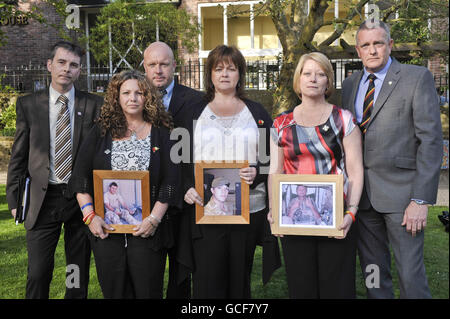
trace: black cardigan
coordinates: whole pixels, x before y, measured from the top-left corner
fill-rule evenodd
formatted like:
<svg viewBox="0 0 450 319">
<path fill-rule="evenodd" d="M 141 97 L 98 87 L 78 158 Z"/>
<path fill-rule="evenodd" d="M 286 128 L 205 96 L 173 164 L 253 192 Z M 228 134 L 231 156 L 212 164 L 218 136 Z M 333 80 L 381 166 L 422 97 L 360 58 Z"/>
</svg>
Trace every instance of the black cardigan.
<svg viewBox="0 0 450 319">
<path fill-rule="evenodd" d="M 157 128 L 152 124 L 151 133 L 151 144 L 150 165 L 148 169 L 150 173 L 150 204 L 152 209 L 156 201 L 167 203 L 172 206 L 182 207 L 182 198 L 179 191 L 180 185 L 180 166 L 173 163 L 170 159 L 170 150 L 173 144 L 169 137 L 169 130 L 164 127 Z M 69 189 L 71 193 L 89 193 L 94 200 L 93 183 L 93 170 L 111 170 L 111 157 L 112 137 L 108 132 L 105 136 L 101 136 L 100 128 L 97 123 L 91 130 L 88 136 L 83 143 L 78 154 L 69 184 Z M 156 251 L 163 246 L 169 248 L 174 244 L 171 224 L 167 212 L 165 217 L 159 226 L 154 236 L 150 238 L 151 245 Z"/>
<path fill-rule="evenodd" d="M 189 205 L 185 203 L 184 213 L 181 216 L 180 238 L 178 243 L 177 252 L 177 258 L 181 265 L 177 279 L 179 283 L 186 278 L 188 272 L 195 268 L 192 247 L 189 242 L 190 240 L 202 237 L 201 227 L 195 223 L 195 205 Z M 266 284 L 275 270 L 281 266 L 280 253 L 277 238 L 271 235 L 269 223 L 267 222 L 264 229 L 260 234 L 257 244 L 263 246 L 263 283 Z M 189 188 L 195 187 L 195 183 L 193 157 L 193 121 L 198 119 L 209 102 L 203 99 L 192 106 L 192 117 L 186 117 L 182 126 L 188 129 L 190 137 L 190 163 L 183 163 L 182 175 L 183 173 L 183 196 Z M 242 99 L 251 113 L 258 127 L 265 129 L 265 136 L 260 135 L 260 145 L 264 141 L 266 146 L 265 150 L 259 146 L 258 150 L 258 156 L 259 160 L 265 158 L 270 159 L 270 130 L 272 126 L 272 120 L 268 113 L 261 104 L 247 99 Z M 267 190 L 268 170 L 270 163 L 269 159 L 267 162 L 258 162 L 256 166 L 257 170 L 257 174 L 250 188 L 254 188 L 263 181 Z M 267 172 L 261 173 L 261 169 L 266 169 Z"/>
</svg>

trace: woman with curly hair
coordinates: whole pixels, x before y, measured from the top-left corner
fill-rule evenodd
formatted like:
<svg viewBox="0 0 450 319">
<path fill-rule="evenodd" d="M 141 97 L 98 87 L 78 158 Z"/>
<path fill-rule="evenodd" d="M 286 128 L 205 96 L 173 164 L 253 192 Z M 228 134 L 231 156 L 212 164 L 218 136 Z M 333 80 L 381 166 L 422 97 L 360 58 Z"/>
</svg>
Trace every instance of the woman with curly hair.
<svg viewBox="0 0 450 319">
<path fill-rule="evenodd" d="M 169 137 L 172 121 L 171 116 L 164 109 L 160 98 L 151 87 L 143 74 L 133 69 L 114 75 L 110 82 L 98 121 L 81 147 L 70 182 L 70 189 L 76 195 L 90 232 L 91 243 L 95 258 L 99 282 L 105 298 L 162 298 L 166 250 L 173 242 L 170 220 L 166 213 L 168 205 L 179 206 L 181 201 L 176 195 L 180 176 L 179 168 L 170 161 L 170 149 L 173 144 Z M 111 234 L 106 231 L 114 229 L 94 212 L 92 173 L 94 169 L 107 170 L 148 170 L 150 174 L 150 206 L 151 214 L 135 227 L 133 234 Z"/>
</svg>

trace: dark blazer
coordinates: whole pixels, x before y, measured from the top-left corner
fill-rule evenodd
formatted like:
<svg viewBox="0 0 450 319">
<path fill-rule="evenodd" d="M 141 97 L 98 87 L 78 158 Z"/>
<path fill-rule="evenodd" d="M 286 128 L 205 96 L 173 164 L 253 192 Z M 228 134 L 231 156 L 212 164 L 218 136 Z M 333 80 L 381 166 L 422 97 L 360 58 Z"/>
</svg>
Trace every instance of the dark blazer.
<svg viewBox="0 0 450 319">
<path fill-rule="evenodd" d="M 203 93 L 175 82 L 173 90 L 172 95 L 168 110 L 171 114 L 173 118 L 174 123 L 174 127 L 183 127 L 186 117 L 190 117 L 192 112 L 192 106 L 200 100 L 202 99 Z"/>
<path fill-rule="evenodd" d="M 152 209 L 157 200 L 158 201 L 177 207 L 181 207 L 181 200 L 178 192 L 180 183 L 180 166 L 173 163 L 170 159 L 170 149 L 173 143 L 169 137 L 169 130 L 166 128 L 158 128 L 152 124 L 151 133 L 151 144 L 150 165 L 148 169 L 150 173 L 150 203 Z M 73 172 L 69 185 L 69 189 L 71 193 L 89 193 L 94 199 L 93 180 L 93 170 L 111 170 L 111 159 L 112 137 L 108 132 L 105 136 L 101 136 L 99 125 L 95 125 L 82 145 Z M 157 250 L 164 246 L 169 248 L 174 244 L 169 221 L 168 220 L 170 215 L 166 214 L 161 224 L 157 229 L 156 234 L 149 239 L 150 244 L 153 249 Z"/>
<path fill-rule="evenodd" d="M 364 140 L 364 168 L 365 190 L 372 205 L 378 212 L 404 212 L 411 199 L 421 199 L 433 204 L 436 200 L 443 149 L 442 135 L 439 106 L 432 74 L 424 67 L 402 64 L 394 59 L 386 75 L 380 92 L 374 105 Z M 342 99 L 343 107 L 349 110 L 355 115 L 355 101 L 358 88 L 363 72 L 355 72 L 343 82 Z M 368 203 L 361 199 L 360 208 L 368 208 Z"/>
<path fill-rule="evenodd" d="M 10 209 L 18 208 L 16 203 L 18 187 L 18 181 L 21 176 L 29 174 L 31 178 L 30 199 L 29 209 L 25 224 L 27 230 L 32 229 L 35 224 L 47 190 L 49 175 L 49 154 L 50 140 L 49 117 L 49 89 L 36 93 L 18 98 L 16 105 L 16 132 L 8 169 L 7 184 L 7 201 Z M 72 153 L 72 164 L 74 164 L 80 145 L 86 136 L 99 112 L 103 99 L 99 96 L 75 90 L 73 142 Z"/>
</svg>

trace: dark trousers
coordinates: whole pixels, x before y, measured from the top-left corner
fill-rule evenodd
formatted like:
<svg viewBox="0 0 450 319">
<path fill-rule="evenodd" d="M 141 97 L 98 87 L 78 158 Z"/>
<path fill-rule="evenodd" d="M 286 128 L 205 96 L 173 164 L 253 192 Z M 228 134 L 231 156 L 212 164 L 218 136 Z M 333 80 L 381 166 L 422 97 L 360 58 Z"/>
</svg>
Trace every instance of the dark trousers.
<svg viewBox="0 0 450 319">
<path fill-rule="evenodd" d="M 191 279 L 190 274 L 186 279 L 180 283 L 177 282 L 177 275 L 180 266 L 176 259 L 176 255 L 177 251 L 175 246 L 167 250 L 168 255 L 169 259 L 169 275 L 166 296 L 167 299 L 189 299 L 191 296 Z M 180 214 L 183 212 L 175 212 L 174 214 L 170 214 L 171 222 L 172 227 L 173 225 L 173 232 L 175 237 L 179 235 L 180 219 Z M 168 214 L 171 212 L 167 212 Z"/>
<path fill-rule="evenodd" d="M 345 239 L 337 239 L 325 237 L 301 236 L 285 236 L 281 238 L 287 276 L 289 295 L 290 299 L 315 299 L 319 298 L 324 299 L 352 299 L 356 298 L 355 278 L 356 256 L 356 234 L 355 225 L 352 226 Z"/>
<path fill-rule="evenodd" d="M 75 266 L 68 268 L 67 276 L 72 276 L 66 280 L 66 288 L 65 299 L 78 299 L 87 298 L 89 277 L 90 255 L 91 251 L 87 235 L 87 228 L 82 221 L 81 211 L 75 206 L 62 211 L 59 209 L 66 206 L 68 201 L 64 198 L 60 189 L 49 185 L 42 207 L 35 225 L 31 230 L 27 230 L 26 235 L 28 258 L 28 274 L 26 288 L 26 299 L 45 299 L 49 298 L 49 291 L 53 273 L 54 265 L 54 256 L 55 252 L 61 232 L 61 227 L 64 223 L 64 237 L 66 264 Z M 77 205 L 74 200 L 73 205 Z M 75 209 L 76 213 L 72 213 Z"/>
<path fill-rule="evenodd" d="M 266 211 L 261 211 L 250 215 L 250 225 L 201 225 L 202 237 L 194 240 L 194 247 L 195 270 L 193 274 L 193 297 L 197 299 L 246 299 L 251 298 L 251 275 L 254 257 L 254 253 L 258 242 L 258 237 L 263 229 L 261 223 L 266 217 Z"/>
<path fill-rule="evenodd" d="M 96 264 L 98 278 L 104 298 L 111 299 L 162 299 L 163 293 L 163 285 L 166 257 L 166 251 L 163 249 L 155 251 L 150 247 L 149 239 L 134 236 L 130 234 L 111 234 L 105 239 L 96 238 L 92 235 L 90 235 L 91 242 Z"/>
</svg>

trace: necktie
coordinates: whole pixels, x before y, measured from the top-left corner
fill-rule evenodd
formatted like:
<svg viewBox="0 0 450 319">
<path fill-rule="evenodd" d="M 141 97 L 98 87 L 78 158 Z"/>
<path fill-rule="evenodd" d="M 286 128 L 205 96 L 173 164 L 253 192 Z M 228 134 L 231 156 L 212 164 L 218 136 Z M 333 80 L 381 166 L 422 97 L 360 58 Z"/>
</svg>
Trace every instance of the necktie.
<svg viewBox="0 0 450 319">
<path fill-rule="evenodd" d="M 58 178 L 64 182 L 67 182 L 71 175 L 72 157 L 71 132 L 70 121 L 70 116 L 68 106 L 68 99 L 65 95 L 60 95 L 56 102 L 61 102 L 61 108 L 57 118 L 56 128 L 55 145 L 55 174 Z"/>
<path fill-rule="evenodd" d="M 375 86 L 374 81 L 377 77 L 371 73 L 368 77 L 369 81 L 369 85 L 365 96 L 363 107 L 363 113 L 362 120 L 360 124 L 360 127 L 363 134 L 365 134 L 367 129 L 367 125 L 370 120 L 370 118 L 373 106 L 374 100 Z"/>
</svg>

